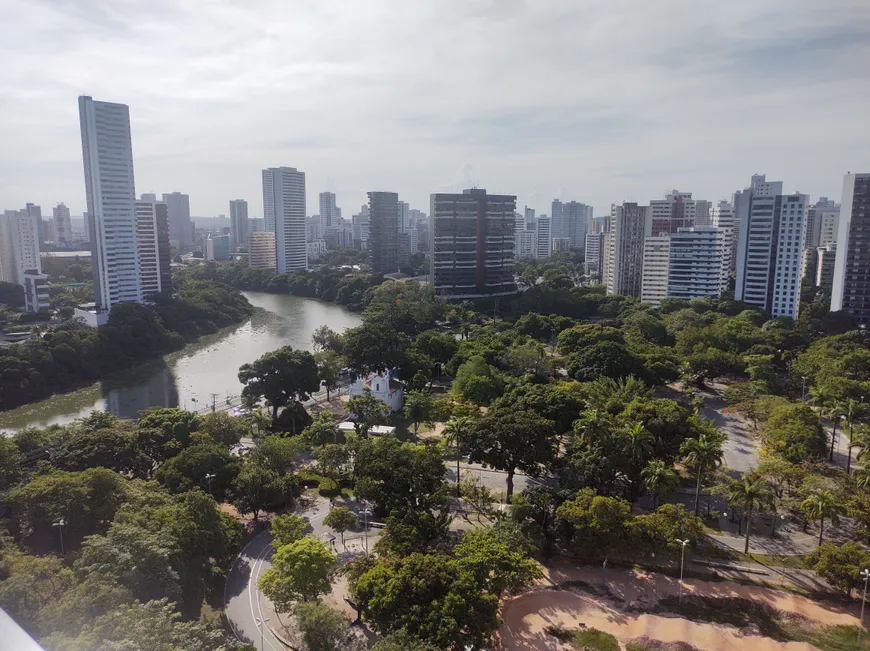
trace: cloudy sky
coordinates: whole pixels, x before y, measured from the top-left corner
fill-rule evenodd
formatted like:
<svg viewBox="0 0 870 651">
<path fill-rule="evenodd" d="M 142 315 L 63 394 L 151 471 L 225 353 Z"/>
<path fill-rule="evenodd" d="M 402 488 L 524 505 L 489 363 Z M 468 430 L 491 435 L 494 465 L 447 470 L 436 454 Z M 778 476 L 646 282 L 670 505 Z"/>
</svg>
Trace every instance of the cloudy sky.
<svg viewBox="0 0 870 651">
<path fill-rule="evenodd" d="M 0 23 L 0 209 L 22 207 L 27 200 L 49 207 L 61 200 L 80 215 L 85 203 L 76 97 L 81 94 L 130 105 L 137 192 L 188 191 L 193 215 L 228 213 L 228 199 L 248 198 L 252 216 L 262 216 L 261 168 L 286 165 L 306 171 L 309 214 L 317 213 L 317 193 L 334 190 L 346 216 L 358 210 L 367 190 L 396 190 L 402 199 L 427 211 L 429 193 L 475 186 L 518 195 L 518 202 L 547 213 L 553 197 L 592 203 L 598 216 L 608 211 L 610 202 L 646 201 L 674 188 L 716 201 L 745 185 L 754 171 L 785 182 L 786 190 L 839 197 L 845 171 L 870 171 L 870 2 L 864 0 L 73 0 L 3 0 Z"/>
</svg>

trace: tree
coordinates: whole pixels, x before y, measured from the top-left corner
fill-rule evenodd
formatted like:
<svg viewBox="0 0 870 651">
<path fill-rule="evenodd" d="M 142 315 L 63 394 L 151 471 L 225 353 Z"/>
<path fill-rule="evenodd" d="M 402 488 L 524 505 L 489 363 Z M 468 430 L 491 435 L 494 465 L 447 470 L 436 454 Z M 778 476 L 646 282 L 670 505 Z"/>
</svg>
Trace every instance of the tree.
<svg viewBox="0 0 870 651">
<path fill-rule="evenodd" d="M 242 437 L 248 433 L 248 425 L 244 418 L 231 416 L 227 411 L 216 411 L 199 418 L 198 432 L 206 434 L 214 442 L 232 448 L 238 445 Z"/>
<path fill-rule="evenodd" d="M 543 575 L 536 562 L 527 557 L 528 544 L 515 544 L 504 536 L 499 525 L 492 528 L 482 528 L 466 531 L 453 551 L 460 570 L 470 573 L 478 584 L 488 593 L 500 595 L 506 591 L 515 594 Z"/>
<path fill-rule="evenodd" d="M 318 378 L 325 388 L 327 393 L 327 400 L 330 401 L 330 392 L 339 386 L 340 374 L 344 360 L 335 352 L 331 350 L 324 350 L 314 354 L 317 366 Z"/>
<path fill-rule="evenodd" d="M 294 350 L 289 345 L 261 356 L 256 362 L 243 365 L 239 370 L 238 379 L 244 386 L 242 396 L 258 401 L 263 398 L 272 410 L 272 419 L 277 418 L 279 409 L 292 403 L 307 400 L 320 386 L 317 367 L 314 357 L 310 352 Z"/>
<path fill-rule="evenodd" d="M 642 423 L 634 423 L 632 426 L 623 428 L 620 435 L 628 457 L 630 461 L 630 475 L 633 482 L 637 482 L 641 469 L 648 459 L 653 453 L 655 440 L 651 433 L 645 429 Z"/>
<path fill-rule="evenodd" d="M 751 528 L 751 520 L 754 512 L 771 506 L 774 498 L 766 481 L 763 477 L 748 474 L 737 480 L 732 480 L 727 487 L 727 500 L 730 507 L 740 507 L 746 520 L 745 543 L 744 554 L 748 554 Z"/>
<path fill-rule="evenodd" d="M 589 408 L 598 410 L 615 415 L 623 411 L 628 404 L 637 399 L 644 400 L 652 397 L 653 389 L 649 387 L 642 381 L 633 376 L 617 379 L 602 376 L 582 385 L 582 393 Z"/>
<path fill-rule="evenodd" d="M 851 472 L 852 451 L 854 436 L 854 429 L 855 421 L 866 411 L 867 405 L 854 399 L 850 398 L 845 404 L 843 409 L 844 425 L 848 425 L 848 435 L 849 443 L 847 447 L 847 460 L 846 473 L 848 476 Z"/>
<path fill-rule="evenodd" d="M 461 495 L 460 482 L 461 441 L 469 439 L 473 434 L 475 425 L 473 419 L 469 417 L 453 417 L 445 425 L 443 433 L 446 444 L 454 446 L 454 453 L 456 457 L 455 479 L 457 496 Z"/>
<path fill-rule="evenodd" d="M 179 454 L 166 462 L 155 472 L 154 477 L 172 492 L 181 493 L 197 488 L 210 488 L 211 493 L 217 501 L 223 501 L 230 495 L 234 480 L 239 473 L 241 465 L 239 459 L 223 446 L 216 444 L 205 444 L 203 445 L 193 445 L 185 449 Z M 212 475 L 210 480 L 207 475 Z"/>
<path fill-rule="evenodd" d="M 297 541 L 304 537 L 308 528 L 308 522 L 299 516 L 292 514 L 283 514 L 272 519 L 271 526 L 271 531 L 273 535 L 275 548 L 279 548 Z"/>
<path fill-rule="evenodd" d="M 563 519 L 570 528 L 570 544 L 575 553 L 583 558 L 591 560 L 600 559 L 607 560 L 611 555 L 620 553 L 632 546 L 631 507 L 627 501 L 617 498 L 596 495 L 591 489 L 582 489 L 574 499 L 563 503 L 556 512 L 557 517 Z"/>
<path fill-rule="evenodd" d="M 847 596 L 851 594 L 853 588 L 860 579 L 860 573 L 870 566 L 870 553 L 857 542 L 852 541 L 842 544 L 837 544 L 830 542 L 826 542 L 806 556 L 807 565 L 833 586 L 841 589 Z"/>
<path fill-rule="evenodd" d="M 414 435 L 416 438 L 418 431 L 418 427 L 420 423 L 429 423 L 433 406 L 432 396 L 428 392 L 420 391 L 412 391 L 404 396 L 404 416 L 412 421 L 414 429 Z"/>
<path fill-rule="evenodd" d="M 552 462 L 556 451 L 556 435 L 552 421 L 541 418 L 535 414 L 510 410 L 491 410 L 477 425 L 473 434 L 461 444 L 468 451 L 471 461 L 486 464 L 507 473 L 507 501 L 513 496 L 514 478 L 516 471 L 520 470 L 534 476 L 539 474 L 541 466 Z"/>
<path fill-rule="evenodd" d="M 485 592 L 470 572 L 462 570 L 456 560 L 442 553 L 413 553 L 407 557 L 380 561 L 357 579 L 353 595 L 363 617 L 377 633 L 386 635 L 402 631 L 442 649 L 484 648 L 498 625 L 498 595 Z"/>
<path fill-rule="evenodd" d="M 143 478 L 151 468 L 151 461 L 139 448 L 137 434 L 127 428 L 118 425 L 114 427 L 91 430 L 79 429 L 52 454 L 53 465 L 61 470 L 74 471 L 81 471 L 94 467 L 103 467 L 114 471 Z"/>
<path fill-rule="evenodd" d="M 0 436 L 0 491 L 4 491 L 19 480 L 21 476 L 21 458 L 22 456 L 16 443 L 12 437 L 4 436 Z"/>
<path fill-rule="evenodd" d="M 452 391 L 462 398 L 478 405 L 488 405 L 503 392 L 504 382 L 498 371 L 481 356 L 472 356 L 457 369 L 455 381 L 452 386 Z"/>
<path fill-rule="evenodd" d="M 661 497 L 670 495 L 675 491 L 679 483 L 679 478 L 675 471 L 659 459 L 655 459 L 648 462 L 646 466 L 641 472 L 641 478 L 644 488 L 653 496 L 653 510 L 657 509 Z"/>
<path fill-rule="evenodd" d="M 197 426 L 197 419 L 195 414 L 181 409 L 171 408 L 154 408 L 145 412 L 138 424 L 139 440 L 140 447 L 152 460 L 156 465 L 176 455 L 190 444 L 190 436 Z"/>
<path fill-rule="evenodd" d="M 284 477 L 293 471 L 303 450 L 306 446 L 301 437 L 286 438 L 278 435 L 272 435 L 261 441 L 248 455 L 248 461 L 254 461 L 277 473 L 279 477 Z"/>
<path fill-rule="evenodd" d="M 371 651 L 440 651 L 437 647 L 416 637 L 409 634 L 403 630 L 399 630 L 382 638 L 372 647 Z"/>
<path fill-rule="evenodd" d="M 362 394 L 354 397 L 349 400 L 347 405 L 348 409 L 354 416 L 354 427 L 357 435 L 364 439 L 368 437 L 368 433 L 372 426 L 381 424 L 389 411 L 389 407 L 378 399 L 368 388 L 365 388 Z"/>
<path fill-rule="evenodd" d="M 383 372 L 401 366 L 405 360 L 410 341 L 408 336 L 379 319 L 366 319 L 363 325 L 344 331 L 342 353 L 349 367 L 356 375 L 365 376 L 373 372 Z"/>
<path fill-rule="evenodd" d="M 846 511 L 845 507 L 841 505 L 835 496 L 829 490 L 816 490 L 802 502 L 801 508 L 808 518 L 812 521 L 820 520 L 820 526 L 818 546 L 821 547 L 823 541 L 823 537 L 825 520 L 828 519 L 833 526 L 839 525 L 840 518 Z"/>
<path fill-rule="evenodd" d="M 323 523 L 340 534 L 342 545 L 344 545 L 344 533 L 349 530 L 354 529 L 357 525 L 357 516 L 346 507 L 333 507 L 324 519 Z"/>
<path fill-rule="evenodd" d="M 470 475 L 461 483 L 461 494 L 466 503 L 477 513 L 478 522 L 481 522 L 481 515 L 490 515 L 492 511 L 493 495 L 489 488 L 482 484 L 476 475 Z"/>
<path fill-rule="evenodd" d="M 290 477 L 280 478 L 277 473 L 256 462 L 248 461 L 233 482 L 234 490 L 233 504 L 240 513 L 253 513 L 254 523 L 258 521 L 259 512 L 287 501 L 290 497 L 292 489 L 295 485 L 295 481 Z"/>
<path fill-rule="evenodd" d="M 324 351 L 333 352 L 337 354 L 341 354 L 342 342 L 342 338 L 340 334 L 323 324 L 316 329 L 312 336 L 312 343 L 315 351 L 319 352 Z"/>
<path fill-rule="evenodd" d="M 699 517 L 687 512 L 682 504 L 667 504 L 659 507 L 651 513 L 637 516 L 634 520 L 634 528 L 637 534 L 636 538 L 638 547 L 642 551 L 653 554 L 657 552 L 680 552 L 682 544 L 677 540 L 687 540 L 693 548 L 706 538 L 706 534 L 703 522 Z"/>
<path fill-rule="evenodd" d="M 339 434 L 337 423 L 331 414 L 327 410 L 317 414 L 313 421 L 303 432 L 303 434 L 311 445 L 316 446 L 320 446 L 328 444 L 334 444 L 338 438 Z"/>
<path fill-rule="evenodd" d="M 337 482 L 340 476 L 345 470 L 350 460 L 350 453 L 348 446 L 334 443 L 330 443 L 316 448 L 313 452 L 314 459 L 317 461 L 318 470 L 324 475 L 331 478 Z"/>
<path fill-rule="evenodd" d="M 685 440 L 680 449 L 684 457 L 686 464 L 695 469 L 697 475 L 694 514 L 698 515 L 701 486 L 704 473 L 715 468 L 723 462 L 724 456 L 721 439 L 707 434 L 703 434 L 698 437 Z"/>
<path fill-rule="evenodd" d="M 645 370 L 643 365 L 627 348 L 624 344 L 611 341 L 602 341 L 577 352 L 570 354 L 567 359 L 567 369 L 569 377 L 582 382 L 591 381 L 602 376 L 614 378 L 621 378 L 630 376 L 645 377 Z"/>
<path fill-rule="evenodd" d="M 320 595 L 329 592 L 331 575 L 336 565 L 336 557 L 325 544 L 311 537 L 305 537 L 289 544 L 278 547 L 273 557 L 272 567 L 263 574 L 259 581 L 259 587 L 267 598 L 271 600 L 280 611 L 289 612 L 293 603 L 300 600 L 309 601 L 316 599 Z"/>
<path fill-rule="evenodd" d="M 345 643 L 348 632 L 347 622 L 341 614 L 321 601 L 300 602 L 296 604 L 293 610 L 298 628 L 308 651 L 342 651 L 349 648 Z"/>
</svg>

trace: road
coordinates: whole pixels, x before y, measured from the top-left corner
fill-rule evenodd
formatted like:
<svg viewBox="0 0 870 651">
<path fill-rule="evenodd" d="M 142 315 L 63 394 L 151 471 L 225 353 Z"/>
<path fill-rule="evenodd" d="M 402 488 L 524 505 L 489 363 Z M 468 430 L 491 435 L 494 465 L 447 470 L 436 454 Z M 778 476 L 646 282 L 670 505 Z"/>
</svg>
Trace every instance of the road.
<svg viewBox="0 0 870 651">
<path fill-rule="evenodd" d="M 730 471 L 741 474 L 745 473 L 756 468 L 759 462 L 759 450 L 750 425 L 736 414 L 721 413 L 726 404 L 722 396 L 724 385 L 715 384 L 712 391 L 701 393 L 705 404 L 702 413 L 703 417 L 714 422 L 728 436 L 723 446 L 725 463 Z"/>
</svg>

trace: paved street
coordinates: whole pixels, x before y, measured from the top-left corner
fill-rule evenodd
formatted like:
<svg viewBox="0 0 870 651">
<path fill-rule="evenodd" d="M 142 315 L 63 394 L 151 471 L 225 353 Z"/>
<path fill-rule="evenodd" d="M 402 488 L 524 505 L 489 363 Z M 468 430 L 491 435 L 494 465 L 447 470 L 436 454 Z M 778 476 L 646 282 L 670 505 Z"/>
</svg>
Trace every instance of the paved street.
<svg viewBox="0 0 870 651">
<path fill-rule="evenodd" d="M 736 414 L 721 413 L 725 405 L 722 395 L 724 385 L 714 384 L 712 391 L 702 393 L 705 404 L 702 414 L 703 417 L 716 423 L 727 436 L 727 440 L 723 446 L 725 457 L 725 463 L 729 469 L 735 473 L 742 474 L 756 468 L 759 462 L 759 451 L 757 442 L 754 438 L 751 425 Z"/>
</svg>

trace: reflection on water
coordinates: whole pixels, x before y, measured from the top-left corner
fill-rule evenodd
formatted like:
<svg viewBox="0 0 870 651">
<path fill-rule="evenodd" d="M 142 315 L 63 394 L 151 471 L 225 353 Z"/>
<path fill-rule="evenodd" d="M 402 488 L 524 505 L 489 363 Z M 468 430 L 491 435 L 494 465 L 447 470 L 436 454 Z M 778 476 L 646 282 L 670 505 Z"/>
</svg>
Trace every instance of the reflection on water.
<svg viewBox="0 0 870 651">
<path fill-rule="evenodd" d="M 297 297 L 245 292 L 245 296 L 257 309 L 249 321 L 203 338 L 180 351 L 112 376 L 92 386 L 0 414 L 0 428 L 11 429 L 68 422 L 96 410 L 108 410 L 122 417 L 135 418 L 140 411 L 151 406 L 174 406 L 195 410 L 238 394 L 242 391 L 236 375 L 240 366 L 284 345 L 310 350 L 312 333 L 323 323 L 340 332 L 361 322 L 360 316 L 333 304 Z"/>
</svg>

